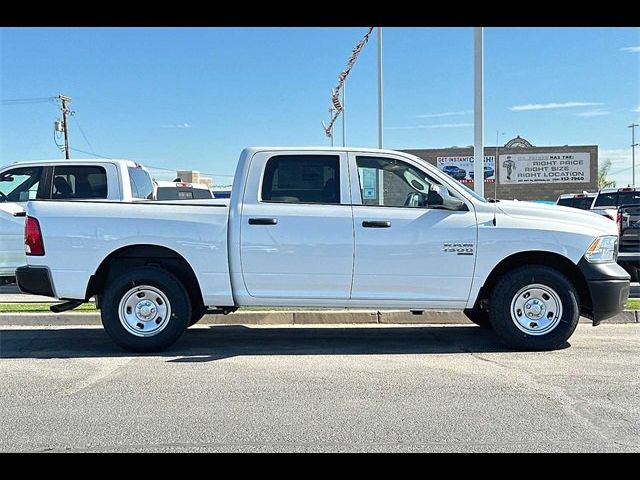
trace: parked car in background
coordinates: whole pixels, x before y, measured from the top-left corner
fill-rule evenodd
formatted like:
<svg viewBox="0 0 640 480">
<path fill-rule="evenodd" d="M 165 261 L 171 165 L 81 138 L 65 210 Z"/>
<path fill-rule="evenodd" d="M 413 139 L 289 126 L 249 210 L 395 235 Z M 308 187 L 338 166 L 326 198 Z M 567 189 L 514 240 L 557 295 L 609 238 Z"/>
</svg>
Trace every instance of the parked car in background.
<svg viewBox="0 0 640 480">
<path fill-rule="evenodd" d="M 493 168 L 488 166 L 484 166 L 484 179 L 491 178 L 494 174 L 494 170 Z M 474 178 L 474 174 L 475 174 L 474 170 L 469 170 L 469 175 L 472 181 Z"/>
<path fill-rule="evenodd" d="M 447 165 L 442 168 L 442 172 L 443 171 L 452 177 L 457 180 L 461 180 L 465 178 L 467 173 L 466 170 L 454 165 Z"/>
<path fill-rule="evenodd" d="M 15 269 L 26 263 L 24 248 L 24 207 L 29 200 L 100 200 L 129 201 L 154 198 L 154 190 L 152 180 L 146 168 L 139 164 L 125 160 L 47 160 L 42 161 L 19 162 L 0 169 L 0 284 L 12 283 L 15 278 Z"/>
<path fill-rule="evenodd" d="M 561 206 L 565 206 L 584 210 L 588 210 L 592 207 L 593 202 L 597 195 L 597 192 L 593 192 L 589 193 L 585 192 L 586 193 L 574 194 L 563 194 L 558 197 L 556 204 Z"/>
<path fill-rule="evenodd" d="M 178 200 L 189 200 L 212 199 L 214 197 L 208 186 L 202 184 L 179 182 L 159 181 L 155 181 L 157 189 L 157 200 L 161 201 Z"/>
<path fill-rule="evenodd" d="M 562 348 L 577 326 L 580 314 L 593 319 L 594 326 L 622 310 L 629 293 L 629 275 L 616 263 L 618 232 L 615 223 L 590 213 L 525 202 L 489 202 L 422 159 L 403 152 L 365 149 L 260 147 L 245 149 L 240 156 L 229 204 L 213 201 L 120 203 L 31 201 L 27 207 L 27 231 L 28 265 L 17 270 L 17 281 L 21 290 L 66 299 L 56 310 L 72 309 L 96 295 L 106 333 L 121 347 L 138 353 L 166 349 L 207 312 L 227 314 L 242 306 L 270 306 L 426 310 L 463 310 L 471 321 L 491 329 L 511 347 L 539 350 Z M 364 182 L 366 176 L 378 179 L 370 189 Z"/>
<path fill-rule="evenodd" d="M 591 210 L 595 213 L 608 217 L 612 220 L 616 221 L 618 207 L 625 205 L 640 205 L 640 187 L 625 187 L 621 188 L 611 188 L 601 189 L 598 193 L 592 205 Z"/>
<path fill-rule="evenodd" d="M 631 275 L 631 280 L 636 282 L 640 281 L 640 205 L 631 205 L 618 207 L 617 218 L 617 222 L 619 230 L 619 245 L 618 263 Z"/>
</svg>

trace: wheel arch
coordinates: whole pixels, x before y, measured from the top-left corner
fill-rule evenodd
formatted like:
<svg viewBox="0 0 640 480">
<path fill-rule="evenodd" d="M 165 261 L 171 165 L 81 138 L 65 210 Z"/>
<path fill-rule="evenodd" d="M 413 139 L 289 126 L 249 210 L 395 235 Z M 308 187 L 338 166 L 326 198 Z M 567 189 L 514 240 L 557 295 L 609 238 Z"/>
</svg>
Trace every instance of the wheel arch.
<svg viewBox="0 0 640 480">
<path fill-rule="evenodd" d="M 115 250 L 104 258 L 94 274 L 90 277 L 85 295 L 85 300 L 102 293 L 109 280 L 116 277 L 122 273 L 136 267 L 156 265 L 170 272 L 182 282 L 189 295 L 192 305 L 196 306 L 204 304 L 201 288 L 194 270 L 189 262 L 181 255 L 168 247 L 149 244 L 138 244 L 125 246 Z"/>
<path fill-rule="evenodd" d="M 546 251 L 526 251 L 516 253 L 504 258 L 493 268 L 480 289 L 474 305 L 474 309 L 481 308 L 482 304 L 488 300 L 493 289 L 500 278 L 505 274 L 513 269 L 527 265 L 539 265 L 553 268 L 564 274 L 573 285 L 577 292 L 579 297 L 579 304 L 581 314 L 588 317 L 592 316 L 593 306 L 591 296 L 586 280 L 583 275 L 578 266 L 566 257 L 557 253 Z"/>
</svg>

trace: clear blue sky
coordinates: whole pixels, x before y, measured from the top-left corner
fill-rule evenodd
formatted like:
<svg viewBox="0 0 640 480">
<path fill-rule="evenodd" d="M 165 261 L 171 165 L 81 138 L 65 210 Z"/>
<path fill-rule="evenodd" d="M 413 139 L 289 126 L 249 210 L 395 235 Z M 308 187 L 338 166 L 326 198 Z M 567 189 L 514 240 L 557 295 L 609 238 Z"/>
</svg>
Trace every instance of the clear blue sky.
<svg viewBox="0 0 640 480">
<path fill-rule="evenodd" d="M 328 145 L 320 123 L 328 114 L 330 92 L 352 49 L 367 28 L 1 28 L 1 99 L 46 97 L 62 93 L 72 97 L 77 122 L 70 122 L 71 146 L 111 157 L 135 159 L 157 167 L 198 170 L 214 174 L 217 185 L 231 180 L 218 174 L 232 174 L 239 151 L 247 145 Z M 630 123 L 640 120 L 640 28 L 489 28 L 485 29 L 486 144 L 495 144 L 496 130 L 502 131 L 501 144 L 518 133 L 536 145 L 599 144 L 601 158 L 613 159 L 615 177 L 621 184 L 630 181 Z M 449 147 L 472 144 L 472 28 L 384 28 L 385 120 L 385 148 Z M 23 159 L 55 158 L 61 155 L 53 141 L 52 124 L 59 114 L 55 103 L 0 105 L 0 165 Z M 377 146 L 376 46 L 374 37 L 362 53 L 349 78 L 347 90 L 347 134 L 349 146 Z M 78 129 L 78 122 L 87 135 L 89 146 Z M 75 157 L 88 157 L 74 151 Z"/>
</svg>

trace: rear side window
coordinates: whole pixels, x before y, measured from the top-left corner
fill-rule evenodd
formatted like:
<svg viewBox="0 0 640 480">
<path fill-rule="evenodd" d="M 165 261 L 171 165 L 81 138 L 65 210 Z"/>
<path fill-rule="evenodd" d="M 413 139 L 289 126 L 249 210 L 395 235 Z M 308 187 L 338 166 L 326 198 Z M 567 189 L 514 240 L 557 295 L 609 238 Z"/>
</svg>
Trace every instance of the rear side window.
<svg viewBox="0 0 640 480">
<path fill-rule="evenodd" d="M 106 170 L 100 166 L 81 166 L 70 165 L 66 166 L 55 166 L 53 172 L 53 179 L 51 187 L 51 199 L 106 199 L 108 190 Z"/>
<path fill-rule="evenodd" d="M 128 170 L 133 198 L 142 199 L 153 199 L 153 184 L 148 172 L 140 168 L 129 167 Z"/>
<path fill-rule="evenodd" d="M 339 155 L 281 155 L 271 157 L 266 164 L 263 180 L 261 195 L 263 201 L 286 203 L 307 203 L 340 204 L 340 194 Z"/>
</svg>

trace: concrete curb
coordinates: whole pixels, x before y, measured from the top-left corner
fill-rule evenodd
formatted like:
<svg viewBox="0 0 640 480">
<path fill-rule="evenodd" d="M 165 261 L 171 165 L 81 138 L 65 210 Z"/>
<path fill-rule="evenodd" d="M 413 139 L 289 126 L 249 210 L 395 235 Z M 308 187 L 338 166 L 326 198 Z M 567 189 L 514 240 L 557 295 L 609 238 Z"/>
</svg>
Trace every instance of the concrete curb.
<svg viewBox="0 0 640 480">
<path fill-rule="evenodd" d="M 388 324 L 472 324 L 461 311 L 425 311 L 421 316 L 405 311 L 342 310 L 338 311 L 325 310 L 323 311 L 258 311 L 238 312 L 228 315 L 207 315 L 198 323 L 204 325 L 230 324 L 259 325 L 361 324 L 371 323 Z M 101 325 L 99 313 L 66 313 L 62 314 L 46 313 L 0 313 L 0 326 L 86 326 Z M 604 321 L 603 323 L 640 323 L 640 311 L 624 311 L 614 317 Z M 591 322 L 585 318 L 581 318 L 581 322 Z"/>
</svg>

